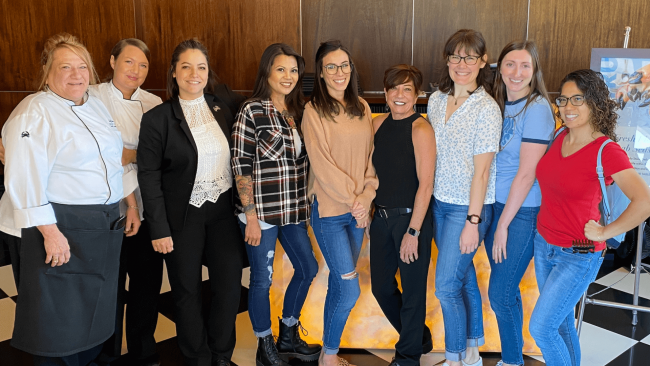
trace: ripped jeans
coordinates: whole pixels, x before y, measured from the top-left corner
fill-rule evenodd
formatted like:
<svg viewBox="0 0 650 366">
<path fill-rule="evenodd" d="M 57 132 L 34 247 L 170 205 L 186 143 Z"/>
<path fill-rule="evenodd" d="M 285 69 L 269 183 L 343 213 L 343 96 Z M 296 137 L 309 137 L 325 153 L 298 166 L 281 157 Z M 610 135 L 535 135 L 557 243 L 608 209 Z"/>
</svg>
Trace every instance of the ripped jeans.
<svg viewBox="0 0 650 366">
<path fill-rule="evenodd" d="M 323 346 L 325 354 L 329 355 L 338 353 L 342 333 L 350 313 L 360 295 L 359 279 L 356 270 L 356 265 L 363 241 L 364 229 L 356 227 L 356 219 L 349 213 L 332 217 L 320 217 L 318 210 L 318 200 L 313 201 L 311 215 L 311 225 L 321 251 L 330 271 L 328 279 L 328 289 L 325 301 L 324 312 Z"/>
<path fill-rule="evenodd" d="M 310 240 L 307 233 L 306 222 L 295 224 L 289 224 L 282 226 L 276 226 L 262 231 L 262 235 L 259 246 L 245 245 L 250 265 L 250 284 L 248 294 L 248 311 L 254 332 L 257 337 L 262 337 L 272 334 L 269 293 L 272 281 L 276 242 L 278 240 L 289 258 L 294 269 L 294 273 L 285 293 L 282 316 L 285 323 L 290 326 L 297 323 L 304 303 L 313 279 L 318 271 L 318 264 L 314 256 Z M 240 227 L 244 236 L 246 225 L 239 221 Z"/>
</svg>

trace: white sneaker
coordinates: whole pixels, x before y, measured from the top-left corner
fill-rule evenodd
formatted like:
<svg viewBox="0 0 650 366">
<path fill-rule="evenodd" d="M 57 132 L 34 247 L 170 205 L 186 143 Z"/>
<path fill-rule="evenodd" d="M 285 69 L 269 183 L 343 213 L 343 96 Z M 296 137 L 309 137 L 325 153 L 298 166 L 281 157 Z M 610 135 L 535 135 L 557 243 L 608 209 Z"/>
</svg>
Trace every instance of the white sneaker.
<svg viewBox="0 0 650 366">
<path fill-rule="evenodd" d="M 479 359 L 476 363 L 470 364 L 468 364 L 463 361 L 462 360 L 462 365 L 465 366 L 483 366 L 482 357 L 479 357 Z"/>
</svg>

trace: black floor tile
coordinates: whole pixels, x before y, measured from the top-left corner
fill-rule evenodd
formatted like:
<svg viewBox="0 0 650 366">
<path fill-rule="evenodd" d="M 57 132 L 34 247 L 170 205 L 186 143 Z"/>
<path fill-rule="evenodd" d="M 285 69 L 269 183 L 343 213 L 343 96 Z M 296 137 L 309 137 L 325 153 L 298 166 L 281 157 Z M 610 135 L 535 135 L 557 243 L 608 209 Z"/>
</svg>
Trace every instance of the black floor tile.
<svg viewBox="0 0 650 366">
<path fill-rule="evenodd" d="M 11 340 L 7 340 L 0 343 L 0 365 L 5 366 L 21 366 L 25 365 L 28 366 L 33 364 L 32 356 L 25 352 L 19 350 L 11 346 L 10 343 Z"/>
<path fill-rule="evenodd" d="M 586 305 L 584 317 L 584 321 L 591 324 L 616 333 L 636 340 L 641 340 L 650 334 L 650 313 L 638 312 L 638 323 L 635 327 L 631 324 L 632 318 L 632 311 L 596 305 Z M 609 289 L 593 297 L 596 299 L 627 304 L 632 304 L 633 296 L 627 293 L 613 289 Z M 590 285 L 588 293 L 594 293 L 605 288 L 604 286 L 594 283 Z M 639 306 L 650 307 L 650 299 L 639 298 Z M 650 361 L 647 362 L 650 366 Z"/>
<path fill-rule="evenodd" d="M 617 357 L 617 358 L 606 365 L 608 366 L 646 366 L 650 364 L 650 346 L 643 343 L 637 343 L 637 344 Z"/>
</svg>

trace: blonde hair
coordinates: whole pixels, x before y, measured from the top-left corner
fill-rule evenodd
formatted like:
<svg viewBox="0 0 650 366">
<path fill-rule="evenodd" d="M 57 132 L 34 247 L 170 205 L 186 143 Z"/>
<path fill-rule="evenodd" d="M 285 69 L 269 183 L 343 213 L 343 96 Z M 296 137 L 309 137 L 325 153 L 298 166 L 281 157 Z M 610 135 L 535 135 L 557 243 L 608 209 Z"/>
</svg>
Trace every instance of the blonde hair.
<svg viewBox="0 0 650 366">
<path fill-rule="evenodd" d="M 50 37 L 45 43 L 43 51 L 41 55 L 41 65 L 43 66 L 41 80 L 37 89 L 42 91 L 46 90 L 47 79 L 51 70 L 54 57 L 53 56 L 55 51 L 62 48 L 66 48 L 74 53 L 84 61 L 89 69 L 89 84 L 91 85 L 96 84 L 98 79 L 99 79 L 90 55 L 85 46 L 74 36 L 64 32 Z"/>
</svg>

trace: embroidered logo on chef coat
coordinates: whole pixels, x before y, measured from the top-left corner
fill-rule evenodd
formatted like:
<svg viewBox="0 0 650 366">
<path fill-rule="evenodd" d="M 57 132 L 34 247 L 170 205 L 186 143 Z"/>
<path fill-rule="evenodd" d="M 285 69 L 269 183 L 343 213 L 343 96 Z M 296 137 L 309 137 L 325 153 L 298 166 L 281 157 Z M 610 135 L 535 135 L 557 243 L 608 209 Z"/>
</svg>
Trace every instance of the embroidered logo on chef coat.
<svg viewBox="0 0 650 366">
<path fill-rule="evenodd" d="M 28 131 L 23 131 L 21 134 L 22 139 L 23 138 L 26 137 L 30 137 L 30 135 Z"/>
<path fill-rule="evenodd" d="M 109 122 L 109 126 L 113 128 L 116 128 L 116 125 L 114 121 L 112 120 L 107 121 Z"/>
</svg>

